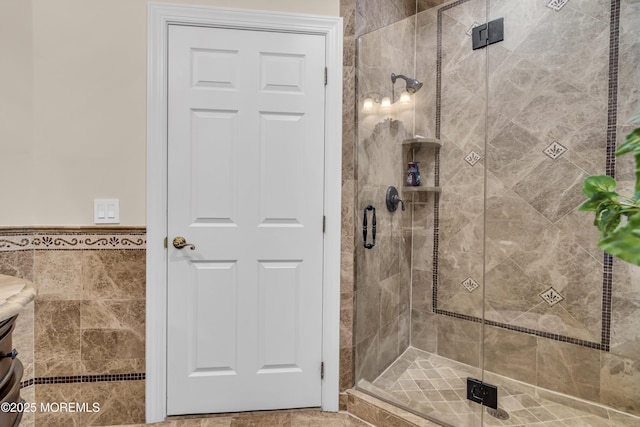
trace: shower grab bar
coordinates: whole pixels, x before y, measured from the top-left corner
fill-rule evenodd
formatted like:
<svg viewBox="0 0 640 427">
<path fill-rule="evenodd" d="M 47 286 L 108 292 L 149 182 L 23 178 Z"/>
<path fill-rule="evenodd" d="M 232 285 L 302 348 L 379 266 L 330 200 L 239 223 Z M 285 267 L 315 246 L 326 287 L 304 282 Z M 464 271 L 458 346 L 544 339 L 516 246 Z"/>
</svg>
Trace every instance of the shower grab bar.
<svg viewBox="0 0 640 427">
<path fill-rule="evenodd" d="M 375 246 L 376 242 L 376 208 L 371 205 L 369 205 L 364 208 L 363 229 L 363 233 L 364 247 L 367 249 L 371 249 Z M 368 223 L 367 215 L 367 211 L 373 211 L 372 222 L 372 243 L 367 243 Z"/>
</svg>

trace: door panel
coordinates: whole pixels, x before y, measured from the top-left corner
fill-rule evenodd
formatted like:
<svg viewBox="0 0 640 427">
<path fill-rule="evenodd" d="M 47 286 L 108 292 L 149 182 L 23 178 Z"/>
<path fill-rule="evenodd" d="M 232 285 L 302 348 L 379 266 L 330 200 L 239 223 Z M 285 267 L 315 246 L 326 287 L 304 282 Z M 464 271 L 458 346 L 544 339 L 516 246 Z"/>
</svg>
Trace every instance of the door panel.
<svg viewBox="0 0 640 427">
<path fill-rule="evenodd" d="M 189 304 L 194 309 L 189 319 L 189 347 L 187 352 L 191 357 L 189 371 L 203 375 L 227 375 L 236 373 L 237 345 L 235 330 L 237 329 L 237 263 L 221 262 L 193 262 L 191 266 L 191 275 L 189 283 L 189 296 L 191 300 Z"/>
<path fill-rule="evenodd" d="M 285 370 L 299 370 L 299 357 L 300 347 L 298 327 L 300 323 L 300 294 L 300 271 L 301 261 L 260 261 L 259 274 L 259 360 L 260 374 Z"/>
<path fill-rule="evenodd" d="M 302 199 L 291 197 L 292 194 L 300 194 L 305 184 L 305 179 L 291 179 L 291 177 L 305 177 L 303 166 L 307 163 L 295 159 L 303 159 L 305 154 L 303 150 L 304 146 L 300 143 L 305 137 L 304 133 L 306 126 L 303 114 L 271 114 L 263 113 L 260 118 L 261 122 L 260 151 L 260 174 L 259 187 L 261 226 L 277 225 L 281 226 L 302 225 L 301 215 L 303 211 Z M 290 153 L 290 156 L 282 156 L 283 152 Z"/>
<path fill-rule="evenodd" d="M 168 220 L 169 240 L 183 235 L 196 249 L 168 247 L 168 367 L 168 415 L 320 406 L 320 375 L 322 323 L 324 96 L 324 36 L 180 26 L 169 26 L 168 133 Z"/>
<path fill-rule="evenodd" d="M 193 154 L 192 165 L 193 182 L 191 198 L 194 224 L 225 225 L 235 224 L 237 200 L 237 186 L 234 177 L 234 168 L 237 164 L 234 147 L 236 145 L 237 111 L 193 110 L 191 122 L 193 136 L 191 149 Z M 209 136 L 216 135 L 215 143 Z"/>
</svg>

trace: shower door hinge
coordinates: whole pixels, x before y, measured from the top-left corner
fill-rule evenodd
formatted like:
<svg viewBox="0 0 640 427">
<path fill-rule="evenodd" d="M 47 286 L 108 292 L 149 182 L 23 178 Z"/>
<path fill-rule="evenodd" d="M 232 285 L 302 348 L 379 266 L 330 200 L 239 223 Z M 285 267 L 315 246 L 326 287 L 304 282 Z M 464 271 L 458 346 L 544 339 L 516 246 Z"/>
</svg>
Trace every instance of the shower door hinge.
<svg viewBox="0 0 640 427">
<path fill-rule="evenodd" d="M 326 66 L 324 69 L 324 85 L 327 86 L 328 78 L 328 70 Z"/>
<path fill-rule="evenodd" d="M 324 362 L 321 362 L 320 371 L 320 378 L 323 379 L 324 379 Z"/>
<path fill-rule="evenodd" d="M 322 230 L 324 234 L 326 231 L 326 216 L 323 215 L 322 226 Z"/>
<path fill-rule="evenodd" d="M 476 27 L 472 28 L 472 49 L 474 50 L 483 48 L 487 46 L 504 40 L 504 18 L 499 18 Z"/>
<path fill-rule="evenodd" d="M 165 237 L 164 240 L 164 248 L 168 248 L 168 237 Z"/>
<path fill-rule="evenodd" d="M 468 377 L 467 380 L 467 399 L 488 407 L 495 409 L 498 409 L 498 395 L 496 386 L 480 381 L 480 380 Z"/>
</svg>

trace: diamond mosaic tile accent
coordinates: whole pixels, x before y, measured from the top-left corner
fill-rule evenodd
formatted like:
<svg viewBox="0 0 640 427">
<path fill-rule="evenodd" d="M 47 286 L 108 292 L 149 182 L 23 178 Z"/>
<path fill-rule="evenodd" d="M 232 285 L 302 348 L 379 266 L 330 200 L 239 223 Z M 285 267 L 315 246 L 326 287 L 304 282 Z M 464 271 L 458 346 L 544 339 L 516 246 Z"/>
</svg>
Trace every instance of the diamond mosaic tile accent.
<svg viewBox="0 0 640 427">
<path fill-rule="evenodd" d="M 552 306 L 556 304 L 565 299 L 565 298 L 552 287 L 538 295 L 543 299 L 543 300 L 549 304 L 549 306 Z"/>
<path fill-rule="evenodd" d="M 465 34 L 468 36 L 471 36 L 473 31 L 473 28 L 480 26 L 481 24 L 476 21 L 474 21 L 470 28 L 469 28 Z"/>
<path fill-rule="evenodd" d="M 476 152 L 472 150 L 464 159 L 464 160 L 472 166 L 474 166 L 482 157 L 481 155 Z"/>
<path fill-rule="evenodd" d="M 551 0 L 546 6 L 556 11 L 560 10 L 567 4 L 569 0 Z"/>
<path fill-rule="evenodd" d="M 543 151 L 547 156 L 554 160 L 558 158 L 567 151 L 567 148 L 563 146 L 556 141 L 553 141 L 550 145 L 546 147 Z"/>
<path fill-rule="evenodd" d="M 471 277 L 469 277 L 463 281 L 462 284 L 469 292 L 472 292 L 479 287 L 479 284 Z"/>
</svg>

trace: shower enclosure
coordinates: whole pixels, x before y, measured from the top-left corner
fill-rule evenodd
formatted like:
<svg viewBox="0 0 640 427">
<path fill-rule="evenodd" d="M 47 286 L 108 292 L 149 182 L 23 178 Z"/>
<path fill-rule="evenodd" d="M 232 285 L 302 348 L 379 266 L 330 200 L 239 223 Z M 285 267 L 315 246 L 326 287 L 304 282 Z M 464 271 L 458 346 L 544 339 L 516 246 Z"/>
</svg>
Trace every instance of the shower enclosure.
<svg viewBox="0 0 640 427">
<path fill-rule="evenodd" d="M 356 252 L 355 387 L 446 426 L 502 425 L 640 425 L 640 402 L 640 269 L 606 255 L 595 246 L 598 238 L 591 213 L 580 212 L 582 181 L 589 175 L 608 174 L 617 178 L 620 187 L 632 193 L 635 180 L 632 156 L 613 157 L 616 146 L 633 127 L 627 121 L 640 110 L 640 2 L 636 0 L 459 0 L 451 2 L 430 1 L 431 7 L 403 20 L 357 38 L 357 225 L 368 216 L 368 247 L 361 241 Z M 487 23 L 502 19 L 504 39 L 473 50 L 473 39 L 483 39 Z M 390 185 L 396 188 L 407 209 L 387 210 L 385 196 Z M 419 162 L 421 185 L 407 186 L 408 162 Z M 422 81 L 419 91 L 404 93 L 406 83 L 391 74 Z M 376 244 L 371 246 L 371 215 L 368 205 L 376 211 Z"/>
</svg>

